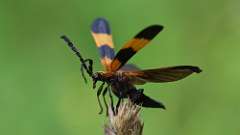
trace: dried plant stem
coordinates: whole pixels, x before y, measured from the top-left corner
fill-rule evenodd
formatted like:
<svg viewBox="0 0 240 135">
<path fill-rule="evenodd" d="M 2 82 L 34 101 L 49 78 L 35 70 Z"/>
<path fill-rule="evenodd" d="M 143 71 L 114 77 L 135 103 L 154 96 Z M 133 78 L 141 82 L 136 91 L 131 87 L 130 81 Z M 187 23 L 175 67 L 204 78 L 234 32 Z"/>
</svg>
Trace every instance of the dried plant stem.
<svg viewBox="0 0 240 135">
<path fill-rule="evenodd" d="M 114 115 L 114 114 L 111 109 L 107 109 L 109 110 L 108 114 L 109 120 L 108 124 L 105 125 L 105 130 L 104 128 L 105 135 L 142 135 L 143 127 L 143 123 L 140 119 L 139 112 L 140 114 L 141 107 L 134 104 L 129 100 L 121 102 L 121 103 L 118 110 L 118 114 Z"/>
</svg>

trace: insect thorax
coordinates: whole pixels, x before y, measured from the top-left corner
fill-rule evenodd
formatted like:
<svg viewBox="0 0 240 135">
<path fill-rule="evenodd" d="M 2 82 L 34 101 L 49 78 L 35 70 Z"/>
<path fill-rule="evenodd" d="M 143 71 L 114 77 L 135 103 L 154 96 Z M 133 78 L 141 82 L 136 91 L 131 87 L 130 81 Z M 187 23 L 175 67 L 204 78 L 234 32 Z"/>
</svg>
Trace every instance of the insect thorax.
<svg viewBox="0 0 240 135">
<path fill-rule="evenodd" d="M 93 75 L 93 78 L 99 81 L 101 81 L 109 83 L 113 83 L 117 82 L 115 83 L 127 82 L 128 80 L 127 75 L 126 77 L 123 73 L 122 75 L 122 72 L 111 72 L 97 71 L 99 72 L 95 72 Z"/>
</svg>

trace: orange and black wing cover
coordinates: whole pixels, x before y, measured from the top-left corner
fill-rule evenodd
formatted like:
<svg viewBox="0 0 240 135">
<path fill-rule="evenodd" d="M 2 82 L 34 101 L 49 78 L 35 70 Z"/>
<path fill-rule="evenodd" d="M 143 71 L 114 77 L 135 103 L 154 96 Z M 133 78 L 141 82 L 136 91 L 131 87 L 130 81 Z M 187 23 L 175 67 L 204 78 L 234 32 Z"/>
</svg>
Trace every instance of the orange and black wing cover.
<svg viewBox="0 0 240 135">
<path fill-rule="evenodd" d="M 116 71 L 122 67 L 133 55 L 145 46 L 163 29 L 163 26 L 159 25 L 152 25 L 148 27 L 139 32 L 136 36 L 125 44 L 116 55 L 114 59 L 111 64 L 111 71 Z"/>
<path fill-rule="evenodd" d="M 101 60 L 101 62 L 107 71 L 111 70 L 110 69 L 110 65 L 113 59 L 115 54 L 114 53 L 114 46 L 113 44 L 111 32 L 109 24 L 104 18 L 98 18 L 93 22 L 91 30 L 93 31 L 91 32 L 97 46 L 100 54 Z"/>
</svg>

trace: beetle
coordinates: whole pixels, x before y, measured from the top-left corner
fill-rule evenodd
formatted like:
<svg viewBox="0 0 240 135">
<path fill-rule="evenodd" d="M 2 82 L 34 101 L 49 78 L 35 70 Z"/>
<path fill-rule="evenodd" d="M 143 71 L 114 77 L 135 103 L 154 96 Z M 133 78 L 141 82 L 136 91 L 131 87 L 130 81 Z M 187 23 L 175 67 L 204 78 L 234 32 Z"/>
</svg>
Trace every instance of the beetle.
<svg viewBox="0 0 240 135">
<path fill-rule="evenodd" d="M 81 64 L 81 72 L 84 79 L 86 82 L 85 71 L 92 78 L 93 86 L 94 90 L 98 81 L 102 82 L 97 91 L 97 97 L 100 108 L 99 114 L 101 114 L 103 110 L 99 97 L 102 94 L 105 106 L 107 107 L 105 96 L 108 91 L 111 101 L 111 108 L 117 112 L 117 109 L 124 98 L 128 98 L 134 103 L 141 106 L 145 107 L 156 108 L 160 108 L 165 109 L 165 107 L 162 103 L 151 98 L 145 95 L 143 89 L 137 89 L 135 85 L 142 85 L 148 82 L 159 83 L 171 82 L 175 81 L 180 80 L 194 73 L 199 73 L 203 70 L 196 66 L 187 65 L 159 68 L 142 70 L 132 64 L 126 64 L 128 60 L 149 43 L 157 34 L 163 30 L 163 25 L 151 25 L 145 28 L 137 34 L 123 46 L 117 54 L 115 54 L 113 42 L 110 28 L 109 24 L 107 20 L 103 18 L 97 18 L 93 23 L 91 28 L 91 32 L 94 40 L 99 51 L 100 57 L 101 62 L 105 69 L 104 71 L 98 71 L 93 73 L 93 59 L 84 59 L 81 55 L 79 51 L 67 36 L 60 36 L 76 54 L 80 60 Z M 118 98 L 118 101 L 116 105 L 116 111 L 114 108 L 112 95 L 112 91 Z"/>
</svg>

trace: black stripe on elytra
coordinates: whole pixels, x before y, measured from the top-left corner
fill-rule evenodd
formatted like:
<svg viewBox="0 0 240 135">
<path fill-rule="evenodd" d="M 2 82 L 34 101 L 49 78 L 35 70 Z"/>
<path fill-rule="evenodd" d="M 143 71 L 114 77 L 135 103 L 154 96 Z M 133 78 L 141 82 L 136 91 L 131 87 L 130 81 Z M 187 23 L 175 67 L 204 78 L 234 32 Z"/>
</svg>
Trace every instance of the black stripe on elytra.
<svg viewBox="0 0 240 135">
<path fill-rule="evenodd" d="M 159 25 L 152 25 L 146 28 L 141 31 L 136 35 L 135 36 L 134 38 L 140 38 L 141 39 L 142 38 L 150 40 L 154 38 L 163 28 L 163 26 Z"/>
<path fill-rule="evenodd" d="M 117 54 L 115 58 L 119 60 L 121 62 L 121 66 L 118 68 L 121 68 L 133 55 L 137 52 L 135 51 L 131 48 L 126 48 L 121 50 L 117 53 Z"/>
</svg>

